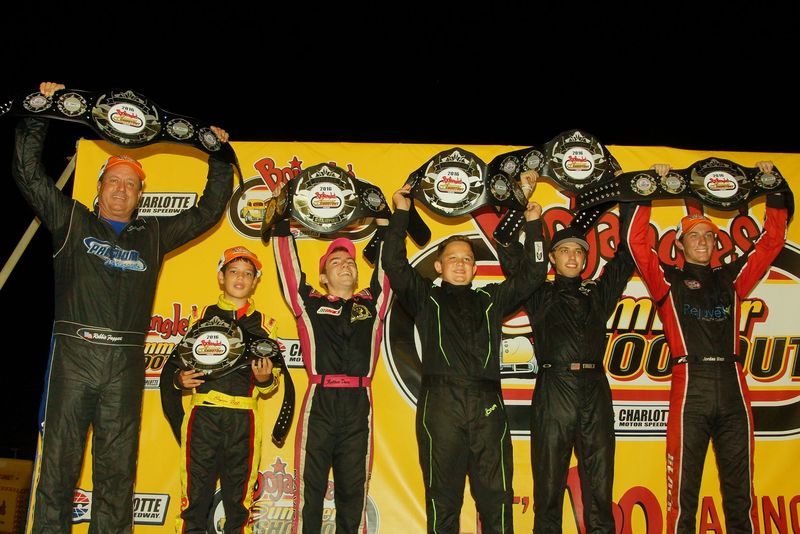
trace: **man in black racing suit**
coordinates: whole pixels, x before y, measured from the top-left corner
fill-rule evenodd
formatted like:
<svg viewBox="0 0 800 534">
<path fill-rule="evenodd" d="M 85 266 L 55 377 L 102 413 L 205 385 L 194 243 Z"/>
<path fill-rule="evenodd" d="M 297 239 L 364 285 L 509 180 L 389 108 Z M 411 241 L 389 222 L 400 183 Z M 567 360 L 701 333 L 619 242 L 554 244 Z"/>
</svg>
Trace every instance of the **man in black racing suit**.
<svg viewBox="0 0 800 534">
<path fill-rule="evenodd" d="M 613 406 L 610 387 L 604 371 L 604 358 L 606 347 L 606 324 L 635 268 L 632 258 L 624 242 L 618 242 L 616 256 L 606 264 L 600 278 L 583 280 L 581 274 L 586 265 L 589 244 L 580 230 L 569 227 L 555 232 L 551 241 L 549 259 L 555 270 L 555 279 L 540 286 L 524 304 L 532 326 L 539 369 L 531 408 L 531 461 L 534 485 L 534 533 L 562 533 L 562 511 L 570 460 L 574 448 L 577 460 L 583 508 L 583 525 L 587 533 L 615 533 L 612 505 L 615 443 Z M 509 276 L 520 268 L 503 247 L 499 247 L 501 264 Z M 621 204 L 620 211 L 632 211 Z"/>
<path fill-rule="evenodd" d="M 402 305 L 415 319 L 421 342 L 422 386 L 417 403 L 416 432 L 424 483 L 428 532 L 458 533 L 465 479 L 468 474 L 484 534 L 513 532 L 512 489 L 513 460 L 510 432 L 501 391 L 500 372 L 501 330 L 503 319 L 520 306 L 525 298 L 543 282 L 546 273 L 540 222 L 541 206 L 532 202 L 525 213 L 527 235 L 523 266 L 516 275 L 501 283 L 474 288 L 471 284 L 477 270 L 471 243 L 465 236 L 453 236 L 440 243 L 436 269 L 442 276 L 441 288 L 424 278 L 408 264 L 404 239 L 408 223 L 410 186 L 406 185 L 393 196 L 396 208 L 385 236 L 382 257 L 384 268 Z"/>
<path fill-rule="evenodd" d="M 205 232 L 218 221 L 231 194 L 232 166 L 210 156 L 208 180 L 199 205 L 171 218 L 140 218 L 133 216 L 143 188 L 144 172 L 138 161 L 124 156 L 109 157 L 98 182 L 98 207 L 94 212 L 63 194 L 46 175 L 41 158 L 48 121 L 28 117 L 20 122 L 16 134 L 13 175 L 21 192 L 52 235 L 55 279 L 55 320 L 43 402 L 44 413 L 28 518 L 28 529 L 33 532 L 69 532 L 72 518 L 73 492 L 79 476 L 89 424 L 93 427 L 92 458 L 93 483 L 92 518 L 88 532 L 106 534 L 132 531 L 133 495 L 144 379 L 143 345 L 149 322 L 159 270 L 165 254 Z M 45 81 L 39 88 L 46 96 L 65 86 Z M 223 141 L 227 141 L 227 133 L 214 126 L 214 133 Z"/>
</svg>

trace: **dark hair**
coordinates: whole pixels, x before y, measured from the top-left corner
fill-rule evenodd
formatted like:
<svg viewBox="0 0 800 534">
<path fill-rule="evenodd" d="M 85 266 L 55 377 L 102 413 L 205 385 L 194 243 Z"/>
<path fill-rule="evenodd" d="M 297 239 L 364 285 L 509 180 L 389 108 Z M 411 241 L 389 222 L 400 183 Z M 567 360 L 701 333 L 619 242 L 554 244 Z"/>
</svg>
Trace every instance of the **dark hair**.
<svg viewBox="0 0 800 534">
<path fill-rule="evenodd" d="M 437 248 L 437 260 L 440 260 L 443 253 L 446 248 L 450 243 L 457 242 L 461 242 L 466 243 L 469 247 L 472 254 L 475 258 L 475 250 L 471 239 L 463 235 L 457 234 L 451 236 L 440 242 Z"/>
<path fill-rule="evenodd" d="M 242 256 L 239 256 L 228 262 L 222 266 L 221 271 L 224 274 L 230 264 L 236 261 L 243 261 L 249 264 L 253 267 L 254 273 L 258 273 L 258 269 L 251 259 Z"/>
</svg>

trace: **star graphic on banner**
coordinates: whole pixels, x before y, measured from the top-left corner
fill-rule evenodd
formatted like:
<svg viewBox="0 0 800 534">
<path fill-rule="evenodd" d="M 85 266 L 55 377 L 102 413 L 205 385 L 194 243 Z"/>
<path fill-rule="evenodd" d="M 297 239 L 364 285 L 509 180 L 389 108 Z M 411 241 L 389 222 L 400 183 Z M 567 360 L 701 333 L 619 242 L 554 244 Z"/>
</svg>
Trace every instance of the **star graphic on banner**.
<svg viewBox="0 0 800 534">
<path fill-rule="evenodd" d="M 302 160 L 298 160 L 296 156 L 293 156 L 292 160 L 289 162 L 291 169 L 296 169 L 301 170 L 303 161 Z"/>
<path fill-rule="evenodd" d="M 285 468 L 287 464 L 283 462 L 281 458 L 277 456 L 275 463 L 271 464 L 274 473 L 286 473 Z"/>
</svg>

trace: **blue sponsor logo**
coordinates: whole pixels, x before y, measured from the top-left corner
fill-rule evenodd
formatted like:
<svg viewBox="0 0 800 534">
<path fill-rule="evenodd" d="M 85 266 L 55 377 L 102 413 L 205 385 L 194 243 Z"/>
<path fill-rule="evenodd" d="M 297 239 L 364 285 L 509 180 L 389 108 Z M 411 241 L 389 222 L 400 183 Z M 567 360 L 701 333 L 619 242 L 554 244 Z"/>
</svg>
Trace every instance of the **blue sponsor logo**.
<svg viewBox="0 0 800 534">
<path fill-rule="evenodd" d="M 712 308 L 702 308 L 690 305 L 691 304 L 684 304 L 683 309 L 683 315 L 691 317 L 703 321 L 720 321 L 727 320 L 731 315 L 731 306 L 726 306 L 718 305 Z"/>
<path fill-rule="evenodd" d="M 88 237 L 83 240 L 89 254 L 96 255 L 104 260 L 105 266 L 124 271 L 145 271 L 147 267 L 139 252 L 134 250 L 125 250 L 111 243 L 92 237 Z"/>
</svg>

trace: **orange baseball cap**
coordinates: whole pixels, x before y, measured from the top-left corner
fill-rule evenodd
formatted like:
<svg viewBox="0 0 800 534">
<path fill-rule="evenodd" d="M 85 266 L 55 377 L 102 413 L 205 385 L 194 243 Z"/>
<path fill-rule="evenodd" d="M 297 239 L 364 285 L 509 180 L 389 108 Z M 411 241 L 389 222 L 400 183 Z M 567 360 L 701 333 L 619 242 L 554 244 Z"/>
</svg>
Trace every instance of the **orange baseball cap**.
<svg viewBox="0 0 800 534">
<path fill-rule="evenodd" d="M 720 231 L 716 224 L 707 217 L 700 214 L 691 214 L 682 218 L 677 233 L 676 239 L 681 239 L 684 234 L 688 232 L 697 225 L 703 223 L 710 225 L 715 235 Z"/>
<path fill-rule="evenodd" d="M 241 246 L 237 246 L 225 250 L 221 256 L 218 265 L 218 272 L 221 272 L 224 266 L 237 259 L 246 259 L 252 262 L 256 269 L 256 276 L 260 278 L 262 266 L 261 263 L 255 254 L 246 248 Z"/>
<path fill-rule="evenodd" d="M 105 172 L 117 166 L 122 165 L 130 167 L 143 182 L 145 179 L 145 173 L 141 164 L 139 161 L 129 156 L 123 155 L 116 155 L 108 158 L 101 168 L 99 174 L 98 179 L 102 179 Z"/>
<path fill-rule="evenodd" d="M 320 259 L 319 266 L 319 273 L 323 273 L 325 270 L 325 264 L 332 253 L 337 249 L 345 249 L 351 258 L 355 259 L 356 256 L 355 251 L 355 247 L 352 241 L 346 238 L 341 237 L 332 241 L 325 253 Z"/>
</svg>

